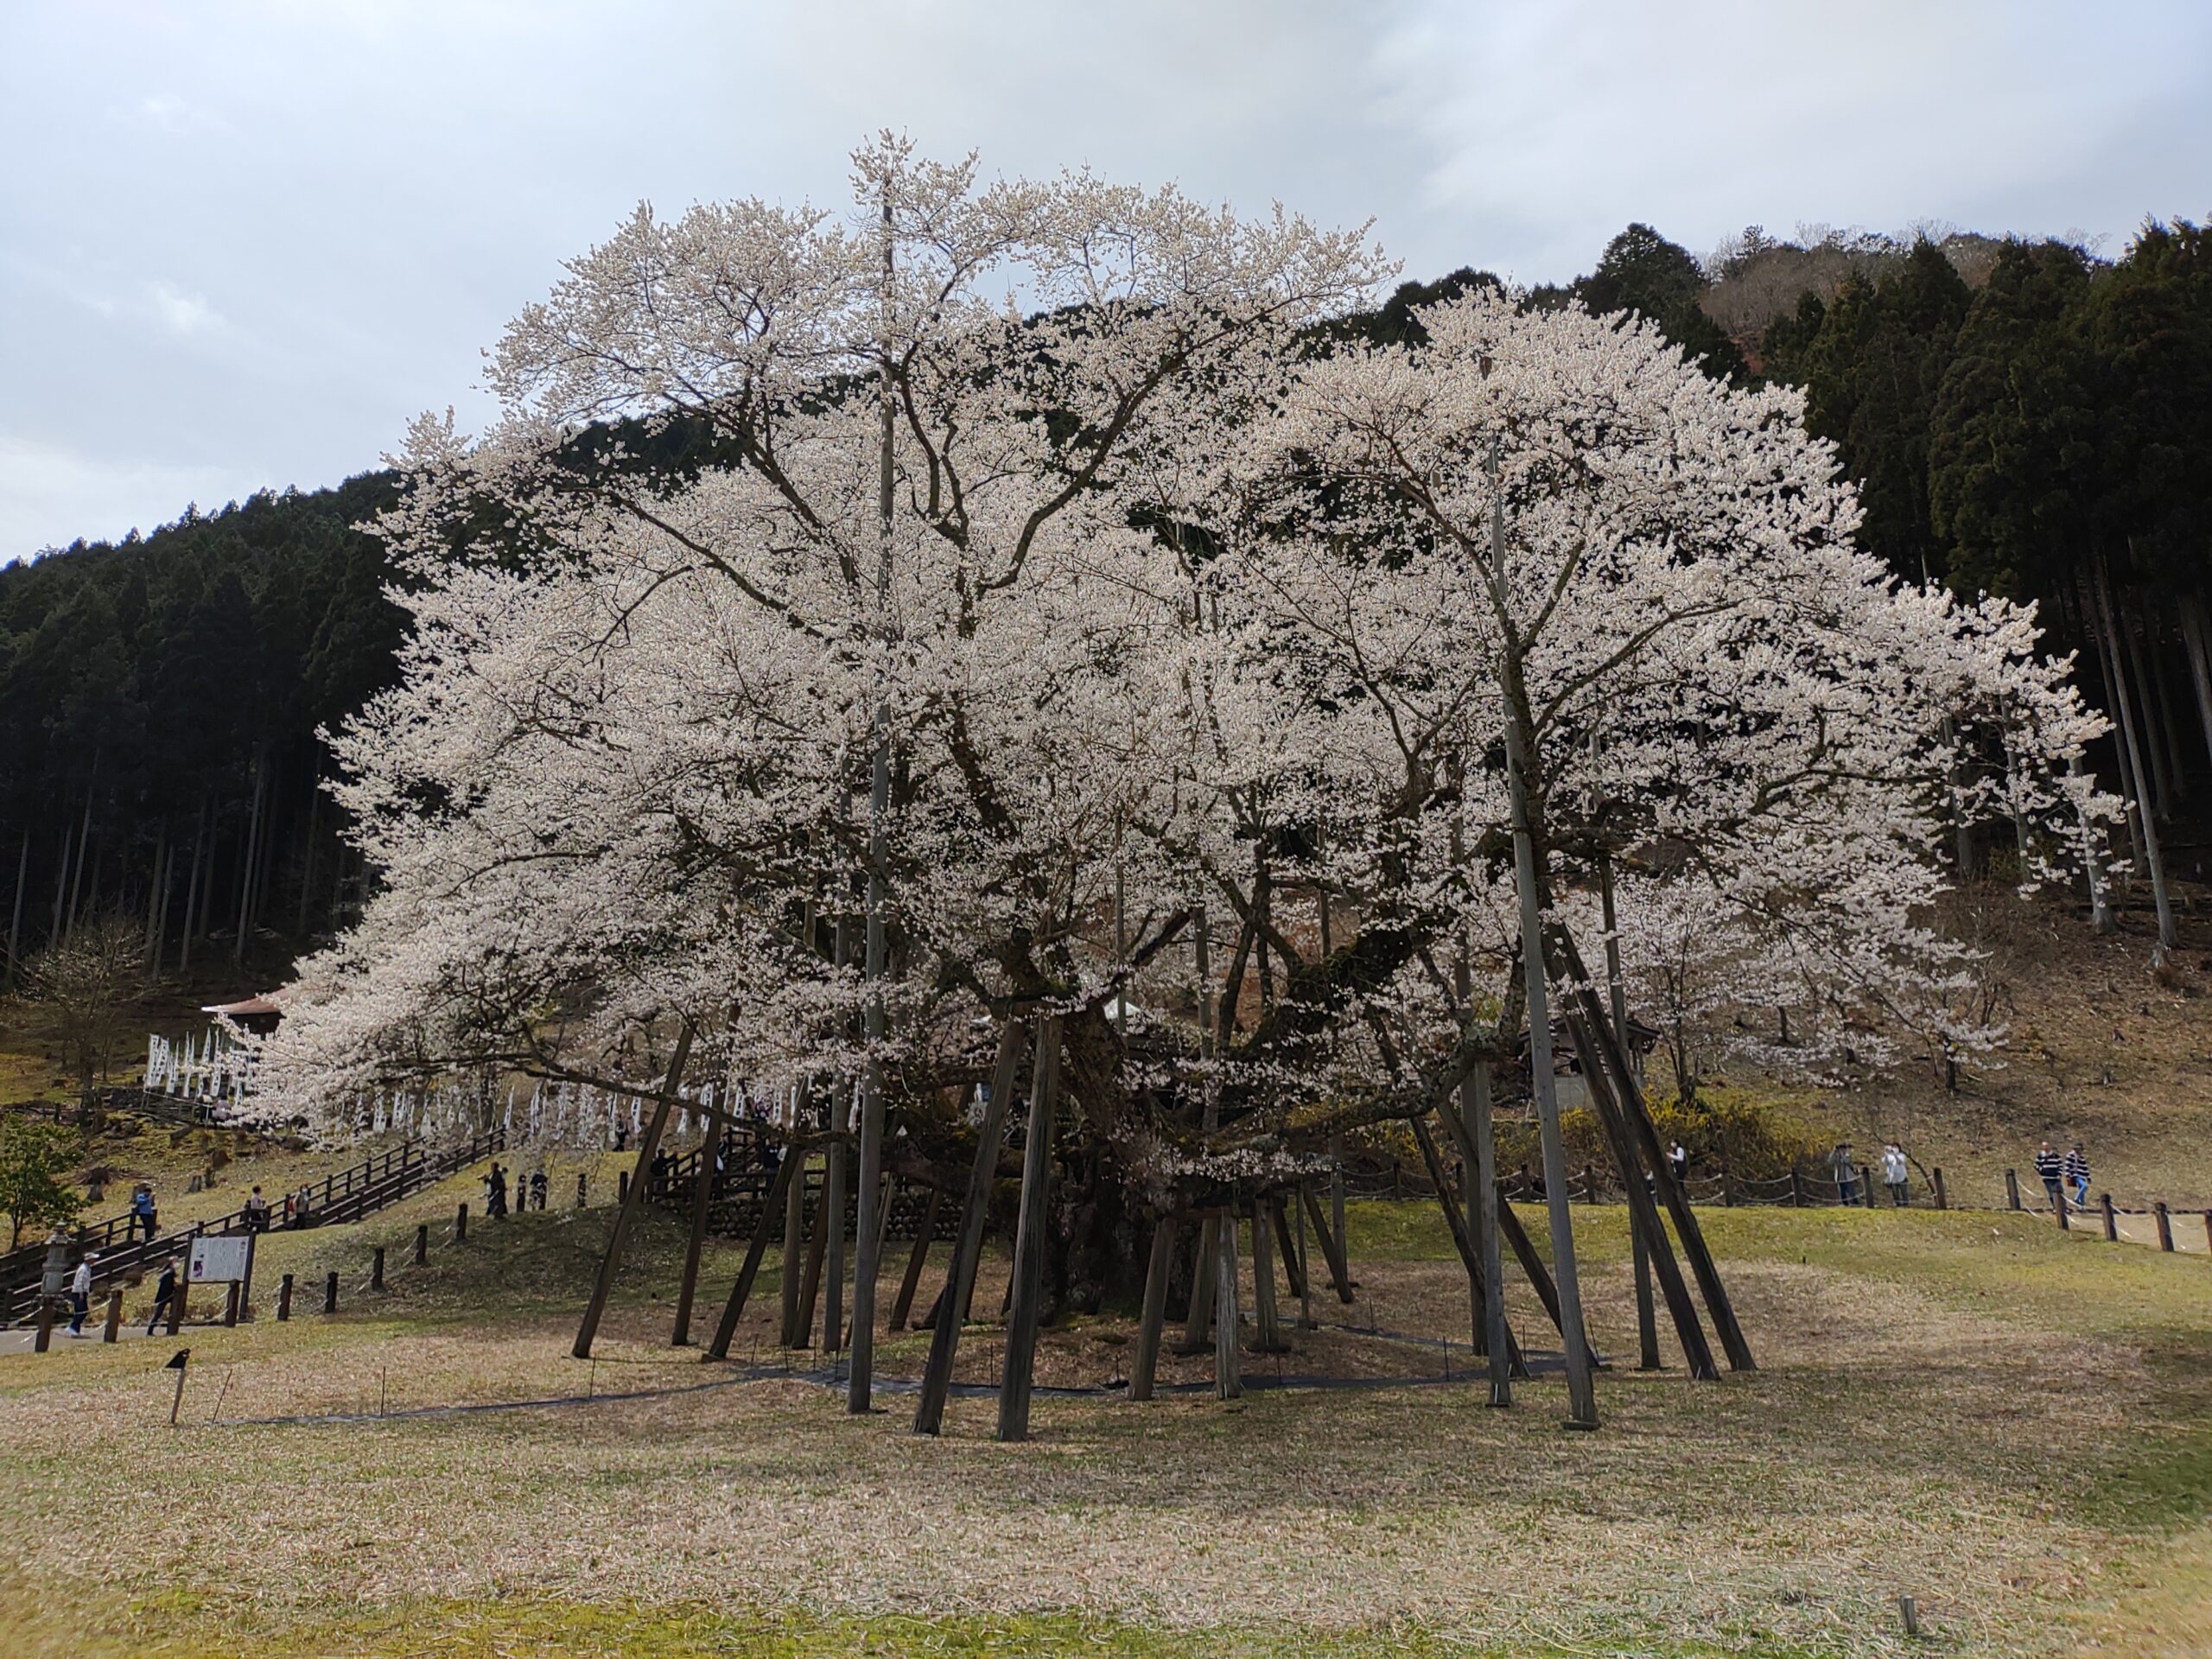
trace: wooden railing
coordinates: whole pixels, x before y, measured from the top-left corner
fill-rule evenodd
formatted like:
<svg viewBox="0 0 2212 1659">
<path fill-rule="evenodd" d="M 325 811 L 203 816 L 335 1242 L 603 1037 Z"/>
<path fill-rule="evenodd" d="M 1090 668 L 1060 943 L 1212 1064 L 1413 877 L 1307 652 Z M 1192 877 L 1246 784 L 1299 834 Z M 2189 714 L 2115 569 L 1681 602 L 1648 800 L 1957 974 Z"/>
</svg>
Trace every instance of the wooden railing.
<svg viewBox="0 0 2212 1659">
<path fill-rule="evenodd" d="M 355 1221 L 505 1148 L 505 1131 L 495 1128 L 459 1146 L 435 1151 L 416 1141 L 372 1156 L 316 1183 L 272 1199 L 266 1224 L 273 1229 L 287 1224 L 286 1201 L 306 1196 L 305 1217 L 311 1225 Z M 232 1235 L 245 1230 L 249 1214 L 244 1206 L 226 1215 L 191 1224 L 154 1236 L 130 1238 L 130 1219 L 126 1214 L 84 1229 L 73 1238 L 79 1253 L 89 1249 L 100 1255 L 94 1270 L 95 1287 L 144 1270 L 188 1249 L 195 1236 Z M 9 1323 L 35 1313 L 42 1286 L 46 1245 L 41 1242 L 0 1256 L 0 1323 Z"/>
</svg>

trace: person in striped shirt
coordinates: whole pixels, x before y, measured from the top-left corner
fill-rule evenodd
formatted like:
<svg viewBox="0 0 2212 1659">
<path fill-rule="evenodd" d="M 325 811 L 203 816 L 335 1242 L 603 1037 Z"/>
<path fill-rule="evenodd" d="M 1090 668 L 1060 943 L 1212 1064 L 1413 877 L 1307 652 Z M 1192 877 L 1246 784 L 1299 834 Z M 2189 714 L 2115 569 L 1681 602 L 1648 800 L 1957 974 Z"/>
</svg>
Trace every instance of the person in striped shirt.
<svg viewBox="0 0 2212 1659">
<path fill-rule="evenodd" d="M 2074 1206 L 2076 1210 L 2086 1209 L 2090 1183 L 2090 1168 L 2082 1143 L 2076 1141 L 2063 1159 L 2063 1179 L 2066 1188 L 2069 1189 Z"/>
<path fill-rule="evenodd" d="M 2036 1173 L 2044 1185 L 2054 1211 L 2064 1201 L 2062 1184 L 2063 1160 L 2061 1154 L 2046 1137 L 2042 1142 L 2034 1160 Z"/>
</svg>

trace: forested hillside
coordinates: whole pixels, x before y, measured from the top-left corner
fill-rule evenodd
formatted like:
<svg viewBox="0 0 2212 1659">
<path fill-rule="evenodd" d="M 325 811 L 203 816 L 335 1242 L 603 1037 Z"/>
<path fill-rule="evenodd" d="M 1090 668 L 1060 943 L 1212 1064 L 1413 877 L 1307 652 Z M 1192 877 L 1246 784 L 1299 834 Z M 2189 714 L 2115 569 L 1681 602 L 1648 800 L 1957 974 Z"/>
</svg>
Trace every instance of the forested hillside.
<svg viewBox="0 0 2212 1659">
<path fill-rule="evenodd" d="M 1703 262 L 1645 225 L 1630 226 L 1574 283 L 1531 290 L 1528 303 L 1640 312 L 1723 378 L 1785 379 L 1807 388 L 1808 421 L 1863 486 L 1866 542 L 1904 578 L 2041 601 L 2055 650 L 2078 652 L 2084 690 L 2120 727 L 2099 753 L 2099 772 L 2152 806 L 2120 852 L 2156 876 L 2158 823 L 2197 818 L 2212 780 L 2212 695 L 2204 603 L 2212 523 L 2212 258 L 2203 228 L 2153 224 L 2111 262 L 2062 242 L 1828 235 L 1781 242 L 1754 229 Z M 372 473 L 330 491 L 269 494 L 111 545 L 82 543 L 0 569 L 0 877 L 9 969 L 86 918 L 117 907 L 145 926 L 147 965 L 176 970 L 219 950 L 241 961 L 260 939 L 278 950 L 327 927 L 356 899 L 359 875 L 315 788 L 326 759 L 315 735 L 391 678 L 400 628 L 379 544 L 357 527 L 391 499 L 391 477 Z M 1332 334 L 1395 340 L 1417 331 L 1414 308 L 1495 277 L 1469 269 L 1400 293 Z M 2010 828 L 1993 824 L 1957 849 L 1970 868 L 2010 846 Z M 662 438 L 655 464 L 683 465 L 687 438 Z"/>
<path fill-rule="evenodd" d="M 391 677 L 401 620 L 381 592 L 387 575 L 380 544 L 355 527 L 392 498 L 390 476 L 367 474 L 331 491 L 259 495 L 209 517 L 193 512 L 144 538 L 73 548 L 0 569 L 0 815 L 10 964 L 103 911 L 118 908 L 146 928 L 147 964 L 186 969 L 216 948 L 236 960 L 264 929 L 289 939 L 327 925 L 359 874 L 337 839 L 330 806 L 315 794 L 324 756 L 315 730 L 344 716 Z"/>
</svg>

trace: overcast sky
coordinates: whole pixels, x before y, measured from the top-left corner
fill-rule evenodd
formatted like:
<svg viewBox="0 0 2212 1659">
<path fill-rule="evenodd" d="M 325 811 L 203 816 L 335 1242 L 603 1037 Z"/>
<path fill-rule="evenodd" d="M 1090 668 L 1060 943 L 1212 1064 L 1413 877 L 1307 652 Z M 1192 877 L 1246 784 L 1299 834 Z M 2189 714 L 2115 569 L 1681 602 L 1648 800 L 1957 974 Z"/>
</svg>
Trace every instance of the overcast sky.
<svg viewBox="0 0 2212 1659">
<path fill-rule="evenodd" d="M 1530 282 L 1572 277 L 1631 219 L 1701 251 L 1751 222 L 1785 234 L 1801 224 L 2090 233 L 2116 253 L 2141 217 L 2212 213 L 2212 3 L 2136 0 L 806 0 L 784 6 L 721 0 L 483 0 L 0 1 L 0 562 L 81 537 L 113 537 L 275 485 L 323 486 L 376 464 L 416 410 L 450 404 L 480 425 L 480 347 L 642 197 L 667 210 L 733 195 L 836 202 L 853 143 L 888 124 L 943 156 L 977 148 L 988 169 L 1037 173 L 1073 164 L 1261 211 L 1277 200 L 1325 222 L 1366 220 L 1417 277 L 1471 263 Z"/>
</svg>

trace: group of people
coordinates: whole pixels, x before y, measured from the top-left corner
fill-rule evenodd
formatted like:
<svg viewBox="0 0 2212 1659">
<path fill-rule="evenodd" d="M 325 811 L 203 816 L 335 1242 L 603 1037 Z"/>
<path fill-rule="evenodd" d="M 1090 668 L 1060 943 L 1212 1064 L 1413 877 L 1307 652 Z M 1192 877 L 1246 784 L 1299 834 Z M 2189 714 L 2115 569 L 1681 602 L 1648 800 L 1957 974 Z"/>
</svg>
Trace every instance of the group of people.
<svg viewBox="0 0 2212 1659">
<path fill-rule="evenodd" d="M 518 1174 L 513 1178 L 514 1207 L 518 1212 L 525 1209 L 544 1210 L 546 1206 L 550 1184 L 546 1172 L 541 1168 L 525 1179 Z M 492 1218 L 504 1218 L 509 1212 L 509 1172 L 495 1160 L 482 1179 L 485 1186 L 486 1214 Z"/>
<path fill-rule="evenodd" d="M 2063 1204 L 2077 1211 L 2086 1209 L 2091 1179 L 2090 1168 L 2082 1143 L 2077 1140 L 2063 1154 L 2047 1138 L 2043 1140 L 2034 1157 L 2034 1166 L 2055 1212 Z"/>
<path fill-rule="evenodd" d="M 1909 1202 L 1910 1160 L 1899 1142 L 1892 1140 L 1885 1141 L 1880 1157 L 1880 1178 L 1894 1207 L 1905 1207 Z M 1830 1158 L 1832 1176 L 1837 1186 L 1840 1203 L 1848 1206 L 1859 1203 L 1861 1168 L 1857 1161 L 1850 1141 L 1838 1142 Z"/>
</svg>

